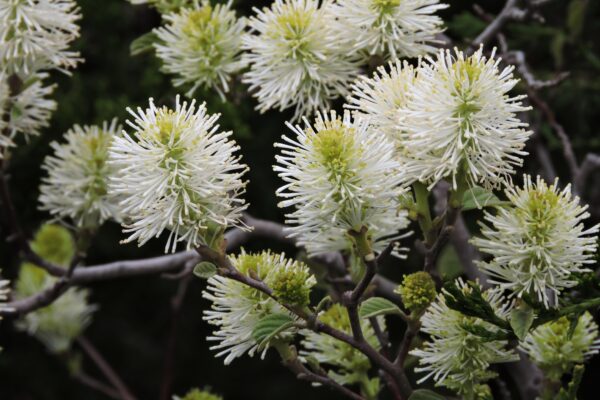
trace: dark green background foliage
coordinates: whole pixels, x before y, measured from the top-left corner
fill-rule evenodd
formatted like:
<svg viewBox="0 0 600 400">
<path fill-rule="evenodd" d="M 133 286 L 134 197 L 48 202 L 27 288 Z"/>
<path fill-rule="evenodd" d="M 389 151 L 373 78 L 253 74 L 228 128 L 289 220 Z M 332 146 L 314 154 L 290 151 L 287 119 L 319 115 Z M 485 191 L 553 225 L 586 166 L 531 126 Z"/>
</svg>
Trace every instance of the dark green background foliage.
<svg viewBox="0 0 600 400">
<path fill-rule="evenodd" d="M 133 57 L 129 55 L 129 45 L 136 38 L 159 24 L 160 16 L 145 6 L 133 6 L 123 0 L 79 0 L 83 15 L 81 37 L 75 44 L 86 60 L 70 77 L 52 74 L 59 87 L 54 95 L 59 104 L 50 128 L 15 151 L 11 167 L 11 184 L 20 219 L 28 233 L 32 233 L 49 216 L 36 210 L 36 202 L 41 175 L 40 164 L 49 151 L 49 142 L 56 140 L 73 124 L 90 124 L 117 117 L 123 122 L 127 117 L 126 106 L 146 106 L 148 97 L 154 97 L 157 103 L 172 103 L 175 94 L 168 77 L 160 73 L 158 61 L 150 54 Z M 538 22 L 512 23 L 505 29 L 510 48 L 525 51 L 532 70 L 540 79 L 552 78 L 559 71 L 571 71 L 571 77 L 556 87 L 542 90 L 541 95 L 551 106 L 571 137 L 579 157 L 590 151 L 600 152 L 600 3 L 593 0 L 557 0 L 543 9 L 545 25 Z M 92 302 L 101 306 L 86 333 L 134 391 L 139 399 L 157 399 L 162 375 L 163 360 L 170 323 L 170 300 L 177 286 L 175 281 L 150 276 L 93 284 Z M 280 365 L 274 354 L 269 353 L 264 361 L 243 357 L 227 367 L 209 351 L 206 337 L 211 329 L 201 318 L 207 302 L 200 297 L 205 282 L 194 279 L 182 308 L 174 371 L 174 393 L 182 394 L 193 386 L 210 386 L 228 400 L 253 399 L 337 399 L 338 395 L 298 381 Z M 253 110 L 255 103 L 239 82 L 230 97 L 231 101 L 223 104 L 215 93 L 199 92 L 195 98 L 207 102 L 210 112 L 222 112 L 221 127 L 232 130 L 242 149 L 244 161 L 250 166 L 247 198 L 251 213 L 264 218 L 283 220 L 282 212 L 277 208 L 274 192 L 279 182 L 271 168 L 274 153 L 273 144 L 286 130 L 284 122 L 292 112 L 271 112 L 261 115 Z M 14 330 L 8 320 L 0 325 L 0 342 L 4 348 L 0 356 L 0 400 L 101 399 L 105 398 L 71 380 L 63 359 L 48 354 L 39 342 Z M 163 251 L 163 241 L 157 240 L 139 249 L 135 244 L 119 245 L 121 235 L 118 225 L 107 223 L 93 243 L 87 263 L 92 264 L 157 255 Z M 486 25 L 472 11 L 473 2 L 450 0 L 451 7 L 441 14 L 449 27 L 447 33 L 460 47 L 476 36 Z M 530 143 L 525 169 L 533 174 L 539 171 L 534 144 L 538 140 L 548 146 L 559 176 L 569 179 L 560 142 L 540 112 L 534 111 L 530 113 L 532 126 L 539 132 Z M 384 273 L 397 279 L 403 274 L 415 270 L 422 261 L 414 251 L 405 262 L 396 261 L 384 266 Z M 588 367 L 582 386 L 582 399 L 596 399 L 594 377 L 600 373 L 600 362 L 597 357 Z M 596 222 L 600 211 L 600 174 L 595 173 L 586 188 L 585 197 L 591 204 Z M 14 249 L 2 243 L 0 249 L 2 267 L 7 277 L 13 278 L 19 264 Z M 447 276 L 455 274 L 458 266 L 454 251 L 446 250 L 442 258 Z M 234 7 L 247 16 L 253 6 L 264 6 L 268 2 L 236 1 Z M 268 242 L 256 240 L 247 247 L 293 251 Z M 479 2 L 489 13 L 497 13 L 504 2 L 487 0 Z M 90 374 L 100 376 L 93 366 L 84 360 L 84 369 Z M 393 339 L 401 332 L 402 326 L 391 325 Z M 412 247 L 413 238 L 408 238 L 405 244 Z"/>
</svg>

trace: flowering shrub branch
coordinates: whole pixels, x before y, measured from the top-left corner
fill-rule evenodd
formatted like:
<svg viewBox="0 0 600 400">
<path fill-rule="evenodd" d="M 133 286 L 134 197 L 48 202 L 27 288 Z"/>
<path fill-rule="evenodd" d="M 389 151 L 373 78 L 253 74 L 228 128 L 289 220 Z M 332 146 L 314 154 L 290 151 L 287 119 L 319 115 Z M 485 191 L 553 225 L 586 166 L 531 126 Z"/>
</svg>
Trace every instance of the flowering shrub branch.
<svg viewBox="0 0 600 400">
<path fill-rule="evenodd" d="M 57 104 L 48 98 L 54 87 L 41 85 L 52 69 L 68 74 L 82 59 L 68 46 L 79 34 L 79 10 L 72 0 L 0 0 L 0 148 L 0 192 L 6 236 L 21 260 L 14 282 L 0 281 L 0 316 L 8 316 L 16 328 L 38 338 L 50 352 L 77 364 L 70 349 L 76 342 L 110 382 L 106 384 L 73 366 L 73 377 L 110 397 L 134 400 L 134 394 L 83 334 L 98 308 L 88 300 L 88 283 L 153 274 L 180 281 L 172 303 L 172 319 L 160 391 L 161 400 L 170 398 L 179 312 L 192 277 L 207 280 L 202 296 L 211 304 L 202 317 L 215 330 L 206 340 L 226 365 L 245 355 L 264 357 L 272 348 L 296 377 L 356 400 L 376 400 L 386 389 L 395 400 L 441 399 L 445 396 L 420 386 L 427 381 L 466 400 L 488 400 L 497 395 L 488 382 L 499 378 L 492 366 L 515 365 L 526 372 L 519 379 L 532 380 L 531 370 L 543 374 L 540 386 L 520 385 L 521 398 L 575 399 L 586 361 L 600 351 L 600 334 L 592 313 L 600 306 L 600 282 L 597 277 L 598 225 L 589 224 L 590 212 L 579 197 L 591 173 L 600 166 L 598 155 L 589 152 L 579 164 L 568 134 L 537 90 L 560 83 L 568 74 L 541 82 L 529 71 L 524 53 L 509 49 L 502 29 L 510 22 L 538 18 L 539 7 L 548 1 L 526 2 L 509 0 L 495 18 L 478 9 L 488 25 L 465 50 L 440 48 L 450 43 L 437 12 L 449 6 L 436 0 L 277 0 L 247 18 L 238 16 L 231 2 L 215 5 L 206 0 L 131 0 L 135 4 L 146 3 L 160 12 L 164 24 L 134 42 L 131 53 L 155 52 L 165 71 L 190 99 L 200 87 L 215 91 L 224 102 L 245 83 L 260 112 L 289 110 L 294 113 L 278 143 L 273 169 L 282 182 L 275 194 L 286 211 L 286 225 L 249 216 L 245 198 L 247 170 L 231 131 L 223 131 L 205 104 L 176 96 L 172 104 L 162 105 L 150 98 L 146 108 L 131 109 L 123 130 L 115 119 L 99 125 L 75 126 L 54 143 L 41 168 L 47 173 L 40 186 L 39 208 L 51 216 L 30 241 L 20 225 L 10 191 L 9 168 L 14 146 L 46 125 Z M 518 174 L 528 154 L 526 145 L 532 134 L 526 116 L 534 105 L 560 137 L 573 185 L 560 183 L 548 158 L 543 163 L 554 181 Z M 90 239 L 110 220 L 122 225 L 125 243 L 145 244 L 166 235 L 165 256 L 85 266 Z M 397 283 L 385 277 L 383 265 L 412 256 L 405 243 L 413 235 L 423 266 Z M 306 253 L 305 257 L 270 251 L 247 252 L 242 245 L 255 236 L 292 245 Z M 442 254 L 450 241 L 458 251 L 464 277 L 449 278 L 440 272 Z M 182 400 L 218 400 L 218 394 L 194 389 Z M 464 219 L 481 209 L 478 232 L 472 237 Z M 391 337 L 387 324 L 396 317 L 405 329 L 400 338 Z M 524 78 L 526 94 L 515 94 L 517 72 Z M 337 98 L 346 99 L 342 112 L 333 109 Z M 486 47 L 497 39 L 501 52 Z"/>
</svg>

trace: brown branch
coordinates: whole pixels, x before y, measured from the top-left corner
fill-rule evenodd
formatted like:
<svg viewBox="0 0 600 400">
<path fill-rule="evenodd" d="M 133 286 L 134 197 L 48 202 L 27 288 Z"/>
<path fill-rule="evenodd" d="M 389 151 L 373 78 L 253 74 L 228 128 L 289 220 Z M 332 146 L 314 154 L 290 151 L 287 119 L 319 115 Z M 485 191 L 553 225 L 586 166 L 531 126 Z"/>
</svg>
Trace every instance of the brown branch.
<svg viewBox="0 0 600 400">
<path fill-rule="evenodd" d="M 214 263 L 219 269 L 220 275 L 235 280 L 264 293 L 278 302 L 287 309 L 303 320 L 307 323 L 307 328 L 316 332 L 320 332 L 346 343 L 355 348 L 368 357 L 371 361 L 375 365 L 394 377 L 397 381 L 403 393 L 407 398 L 412 393 L 412 389 L 402 369 L 397 369 L 394 364 L 383 356 L 365 340 L 358 340 L 354 337 L 348 334 L 318 320 L 317 316 L 302 309 L 280 302 L 274 297 L 272 289 L 267 286 L 264 282 L 260 281 L 241 273 L 233 266 L 225 254 L 219 253 L 207 247 L 199 247 L 197 250 L 203 259 Z"/>
<path fill-rule="evenodd" d="M 86 354 L 91 359 L 112 385 L 113 385 L 120 395 L 121 399 L 126 400 L 135 400 L 135 397 L 110 365 L 106 361 L 90 341 L 83 336 L 79 336 L 76 340 L 79 345 Z"/>
<path fill-rule="evenodd" d="M 500 31 L 509 20 L 520 20 L 524 19 L 526 15 L 525 11 L 516 7 L 519 0 L 508 0 L 501 11 L 489 24 L 473 41 L 470 47 L 472 50 L 482 45 L 486 45 Z"/>
<path fill-rule="evenodd" d="M 280 350 L 283 365 L 292 371 L 298 379 L 324 385 L 340 393 L 353 400 L 366 400 L 364 397 L 341 385 L 327 375 L 324 371 L 319 373 L 311 371 L 301 362 L 294 347 L 290 346 L 284 351 Z"/>
</svg>

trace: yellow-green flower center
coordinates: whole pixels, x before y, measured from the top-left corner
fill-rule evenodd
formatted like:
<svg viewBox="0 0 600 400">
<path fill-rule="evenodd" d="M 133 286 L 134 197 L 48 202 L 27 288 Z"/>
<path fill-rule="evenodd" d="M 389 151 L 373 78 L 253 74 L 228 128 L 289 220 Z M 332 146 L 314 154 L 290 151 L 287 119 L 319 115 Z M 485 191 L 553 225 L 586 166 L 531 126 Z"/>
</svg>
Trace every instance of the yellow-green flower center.
<svg viewBox="0 0 600 400">
<path fill-rule="evenodd" d="M 315 15 L 313 10 L 296 9 L 290 6 L 290 9 L 278 16 L 272 24 L 268 27 L 267 36 L 277 40 L 283 40 L 287 49 L 286 56 L 303 60 L 309 59 L 314 60 L 315 58 L 311 49 L 314 39 L 309 36 L 311 25 L 313 22 Z"/>
<path fill-rule="evenodd" d="M 359 149 L 356 148 L 354 138 L 354 128 L 344 126 L 341 120 L 326 122 L 325 128 L 312 135 L 310 138 L 320 161 L 328 170 L 330 180 L 335 181 L 351 178 L 354 174 L 350 167 L 350 162 L 358 156 Z"/>
</svg>

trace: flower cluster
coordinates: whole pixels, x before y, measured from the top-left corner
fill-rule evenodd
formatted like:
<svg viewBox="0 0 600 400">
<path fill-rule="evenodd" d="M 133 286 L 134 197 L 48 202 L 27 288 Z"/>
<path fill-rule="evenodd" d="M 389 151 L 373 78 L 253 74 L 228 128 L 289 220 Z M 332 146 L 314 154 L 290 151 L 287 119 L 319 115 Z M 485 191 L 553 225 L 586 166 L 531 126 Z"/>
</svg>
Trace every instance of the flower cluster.
<svg viewBox="0 0 600 400">
<path fill-rule="evenodd" d="M 461 176 L 470 185 L 480 184 L 486 187 L 496 187 L 506 181 L 516 166 L 521 165 L 524 145 L 531 132 L 524 129 L 527 124 L 518 119 L 516 114 L 529 109 L 521 105 L 522 96 L 509 97 L 508 93 L 518 81 L 512 75 L 513 66 L 499 70 L 500 59 L 494 57 L 486 58 L 482 48 L 467 58 L 461 51 L 440 50 L 436 59 L 427 58 L 418 68 L 417 77 L 411 86 L 406 102 L 398 108 L 398 124 L 400 147 L 410 149 L 410 154 L 404 167 L 408 175 L 432 186 L 441 179 L 449 179 L 455 189 Z"/>
<path fill-rule="evenodd" d="M 333 12 L 336 17 L 336 27 L 344 37 L 354 38 L 354 49 L 361 51 L 369 55 L 379 55 L 392 58 L 401 57 L 414 57 L 432 52 L 436 49 L 431 45 L 438 43 L 434 36 L 442 31 L 443 21 L 433 13 L 447 7 L 446 3 L 441 5 L 438 0 L 338 0 L 333 7 Z"/>
<path fill-rule="evenodd" d="M 294 119 L 310 114 L 327 106 L 330 100 L 347 93 L 347 86 L 359 73 L 358 62 L 355 58 L 348 38 L 343 36 L 333 28 L 335 18 L 331 8 L 331 0 L 326 0 L 319 6 L 319 0 L 275 0 L 271 7 L 260 10 L 254 9 L 257 15 L 250 18 L 249 23 L 251 33 L 243 37 L 243 48 L 248 51 L 242 57 L 249 65 L 249 71 L 245 73 L 243 81 L 250 85 L 250 90 L 257 98 L 259 103 L 258 108 L 261 112 L 275 108 L 280 110 L 295 107 Z"/>
<path fill-rule="evenodd" d="M 97 307 L 88 303 L 89 291 L 84 289 L 70 288 L 50 305 L 27 314 L 15 324 L 17 328 L 26 332 L 43 342 L 50 352 L 61 353 L 68 350 L 73 340 L 78 337 L 89 324 L 93 313 Z M 75 253 L 73 240 L 66 229 L 55 225 L 44 225 L 37 233 L 32 244 L 33 250 L 42 258 L 57 265 L 66 266 L 70 263 Z M 21 266 L 15 289 L 15 298 L 21 299 L 38 293 L 56 284 L 57 278 L 51 276 L 44 270 L 30 263 L 26 263 Z"/>
<path fill-rule="evenodd" d="M 11 88 L 10 76 L 0 70 L 0 111 L 4 116 L 0 122 L 0 148 L 6 147 L 14 145 L 13 140 L 17 134 L 22 134 L 26 136 L 39 134 L 40 129 L 47 126 L 52 112 L 56 109 L 56 102 L 47 98 L 54 90 L 55 85 L 44 86 L 42 82 L 48 75 L 45 73 L 35 73 L 28 77 L 25 81 L 19 82 L 19 89 L 15 94 Z"/>
<path fill-rule="evenodd" d="M 574 330 L 570 333 L 571 321 L 566 317 L 547 323 L 537 328 L 527 336 L 521 347 L 535 363 L 543 369 L 548 379 L 559 382 L 562 375 L 569 372 L 575 364 L 582 363 L 587 359 L 600 351 L 600 341 L 598 327 L 590 313 L 586 312 L 579 317 Z"/>
<path fill-rule="evenodd" d="M 76 125 L 64 135 L 66 142 L 62 144 L 52 141 L 51 146 L 54 151 L 54 156 L 47 156 L 42 167 L 49 175 L 44 179 L 40 189 L 40 208 L 48 211 L 59 219 L 70 218 L 80 227 L 95 228 L 110 218 L 120 221 L 120 211 L 119 198 L 112 193 L 108 192 L 108 182 L 110 177 L 116 176 L 117 170 L 107 163 L 109 150 L 114 138 L 120 134 L 121 127 L 114 118 L 110 123 L 104 122 L 102 126 L 82 126 Z"/>
<path fill-rule="evenodd" d="M 155 45 L 157 55 L 163 62 L 163 69 L 168 73 L 176 75 L 173 82 L 176 87 L 191 84 L 191 88 L 187 93 L 190 97 L 196 89 L 203 85 L 214 88 L 224 99 L 224 93 L 228 92 L 231 75 L 239 71 L 243 66 L 240 57 L 242 33 L 245 27 L 245 20 L 236 18 L 235 11 L 231 10 L 231 0 L 225 5 L 218 4 L 213 7 L 205 0 L 201 5 L 196 1 L 193 6 L 180 9 L 180 11 L 164 15 L 165 26 L 154 30 L 159 40 Z"/>
<path fill-rule="evenodd" d="M 276 156 L 277 164 L 274 169 L 286 183 L 276 191 L 281 198 L 280 207 L 295 207 L 295 211 L 287 215 L 289 223 L 293 224 L 289 231 L 292 236 L 297 237 L 299 245 L 305 246 L 310 255 L 331 251 L 350 250 L 352 243 L 347 231 L 359 232 L 366 227 L 376 250 L 380 250 L 391 240 L 398 237 L 398 231 L 408 225 L 405 211 L 401 210 L 399 203 L 402 192 L 403 177 L 398 164 L 394 158 L 394 146 L 384 136 L 375 134 L 365 119 L 352 119 L 347 111 L 342 118 L 333 111 L 329 114 L 317 114 L 314 127 L 305 119 L 305 127 L 287 125 L 295 133 L 296 138 L 283 137 L 283 142 L 275 145 L 282 149 L 281 155 Z"/>
<path fill-rule="evenodd" d="M 232 132 L 218 132 L 218 114 L 208 115 L 204 103 L 197 108 L 194 101 L 180 103 L 178 95 L 175 110 L 165 107 L 157 108 L 151 98 L 149 107 L 145 110 L 138 108 L 137 113 L 128 109 L 134 120 L 126 123 L 133 129 L 133 133 L 114 137 L 110 152 L 109 166 L 119 171 L 119 175 L 111 178 L 109 192 L 122 198 L 120 202 L 122 214 L 126 222 L 124 232 L 131 233 L 126 242 L 137 240 L 140 246 L 168 229 L 170 233 L 165 250 L 175 251 L 178 242 L 187 242 L 188 249 L 201 244 L 210 245 L 230 225 L 241 226 L 241 212 L 247 207 L 239 196 L 245 191 L 245 184 L 242 178 L 246 168 L 235 154 L 239 147 L 230 138 Z"/>
<path fill-rule="evenodd" d="M 593 257 L 597 249 L 597 235 L 600 225 L 585 229 L 583 221 L 590 216 L 586 211 L 587 207 L 580 205 L 579 198 L 572 198 L 570 185 L 560 190 L 557 181 L 550 186 L 539 177 L 533 183 L 530 176 L 525 175 L 523 187 L 508 187 L 505 192 L 512 207 L 497 208 L 496 215 L 486 211 L 485 219 L 489 225 L 482 224 L 482 237 L 474 239 L 473 243 L 483 252 L 492 255 L 490 262 L 479 262 L 479 267 L 492 276 L 494 283 L 520 297 L 525 294 L 535 295 L 547 308 L 550 304 L 556 304 L 561 290 L 574 286 L 577 282 L 572 278 L 572 273 L 589 271 L 583 266 L 594 262 Z"/>
<path fill-rule="evenodd" d="M 428 373 L 418 382 L 422 382 L 432 377 L 437 385 L 445 386 L 464 395 L 473 395 L 475 391 L 479 390 L 479 385 L 494 376 L 493 372 L 489 370 L 490 364 L 514 361 L 519 358 L 514 351 L 506 349 L 506 341 L 496 340 L 484 338 L 474 332 L 478 330 L 485 330 L 493 334 L 501 332 L 498 327 L 475 317 L 470 317 L 450 308 L 446 303 L 445 297 L 449 293 L 443 291 L 422 317 L 422 330 L 431 336 L 430 340 L 424 343 L 423 347 L 413 350 L 409 353 L 418 358 L 420 366 L 415 371 Z M 507 318 L 510 311 L 510 306 L 501 295 L 499 291 L 489 290 L 483 292 L 483 296 L 500 318 Z M 459 279 L 456 284 L 464 293 L 469 293 L 473 288 Z"/>
<path fill-rule="evenodd" d="M 18 73 L 29 74 L 40 69 L 59 69 L 64 71 L 75 66 L 80 60 L 78 52 L 68 50 L 69 44 L 79 36 L 79 28 L 76 22 L 81 17 L 75 1 L 71 0 L 0 0 L 0 61 L 5 67 L 9 73 Z"/>
<path fill-rule="evenodd" d="M 240 282 L 217 275 L 209 278 L 207 289 L 202 295 L 212 302 L 211 309 L 204 311 L 204 319 L 218 328 L 208 340 L 219 342 L 210 349 L 219 350 L 217 356 L 226 355 L 224 362 L 228 364 L 236 358 L 246 353 L 252 356 L 259 350 L 259 346 L 252 334 L 255 327 L 262 318 L 269 315 L 279 313 L 289 313 L 282 305 L 263 293 Z M 260 280 L 270 287 L 280 287 L 277 296 L 285 301 L 288 297 L 296 298 L 298 292 L 309 293 L 311 288 L 316 284 L 316 278 L 309 273 L 307 266 L 299 262 L 286 259 L 284 255 L 267 252 L 252 254 L 242 252 L 239 256 L 230 256 L 230 261 L 240 273 Z M 281 278 L 287 281 L 291 279 L 297 282 L 289 292 L 282 289 Z M 290 329 L 277 335 L 281 337 L 290 337 Z M 268 347 L 264 346 L 263 357 Z"/>
<path fill-rule="evenodd" d="M 371 368 L 371 364 L 368 358 L 357 349 L 326 334 L 306 330 L 301 333 L 305 336 L 301 343 L 302 349 L 299 354 L 306 359 L 313 357 L 318 363 L 333 367 L 336 370 L 330 370 L 328 375 L 341 384 L 353 384 L 370 385 L 364 380 Z M 337 303 L 319 315 L 319 321 L 348 334 L 352 332 L 347 310 L 341 305 Z M 365 340 L 376 349 L 381 348 L 370 322 L 366 319 L 361 319 L 361 326 Z M 381 326 L 384 322 L 382 317 L 377 317 L 378 322 Z"/>
</svg>

